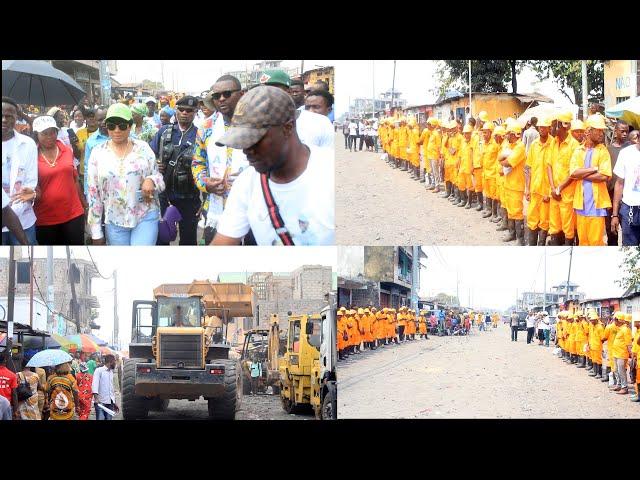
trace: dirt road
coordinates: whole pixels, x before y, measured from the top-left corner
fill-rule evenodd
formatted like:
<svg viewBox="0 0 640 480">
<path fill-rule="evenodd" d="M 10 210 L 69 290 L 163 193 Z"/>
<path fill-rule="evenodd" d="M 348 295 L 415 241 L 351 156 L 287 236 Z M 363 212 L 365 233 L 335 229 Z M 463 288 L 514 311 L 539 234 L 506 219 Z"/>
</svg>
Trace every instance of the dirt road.
<svg viewBox="0 0 640 480">
<path fill-rule="evenodd" d="M 338 245 L 516 245 L 515 241 L 505 243 L 500 240 L 507 232 L 496 232 L 496 225 L 481 217 L 483 213 L 453 206 L 450 202 L 425 189 L 425 184 L 412 179 L 408 173 L 391 167 L 381 159 L 382 151 L 378 154 L 362 151 L 352 153 L 344 149 L 343 135 L 339 133 L 336 138 L 336 240 Z"/>
<path fill-rule="evenodd" d="M 339 418 L 640 418 L 640 404 L 630 402 L 628 397 L 609 392 L 606 384 L 588 376 L 584 370 L 566 364 L 552 354 L 553 346 L 549 348 L 526 344 L 526 332 L 520 332 L 518 342 L 510 342 L 510 330 L 506 325 L 487 332 L 475 332 L 465 337 L 434 337 L 363 353 L 338 364 L 339 391 L 338 400 Z"/>
</svg>

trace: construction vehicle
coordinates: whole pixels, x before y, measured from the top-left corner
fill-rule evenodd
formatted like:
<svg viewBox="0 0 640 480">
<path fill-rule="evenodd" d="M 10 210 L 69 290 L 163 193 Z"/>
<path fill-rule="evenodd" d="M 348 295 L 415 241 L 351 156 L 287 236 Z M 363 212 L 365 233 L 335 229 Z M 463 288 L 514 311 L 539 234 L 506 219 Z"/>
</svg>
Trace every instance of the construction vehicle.
<svg viewBox="0 0 640 480">
<path fill-rule="evenodd" d="M 213 419 L 234 419 L 241 400 L 242 390 L 242 378 L 238 361 L 229 358 L 230 344 L 227 340 L 227 326 L 234 317 L 248 317 L 253 315 L 253 293 L 251 287 L 238 283 L 214 283 L 207 281 L 193 281 L 189 284 L 164 284 L 154 289 L 154 301 L 139 300 L 133 301 L 132 322 L 132 336 L 129 348 L 129 359 L 125 360 L 122 383 L 123 387 L 122 408 L 124 420 L 146 418 L 150 410 L 165 410 L 170 399 L 186 399 L 194 401 L 202 397 L 207 400 L 209 417 Z"/>
<path fill-rule="evenodd" d="M 337 398 L 336 369 L 337 359 L 336 336 L 335 300 L 331 299 L 329 305 L 323 308 L 320 314 L 306 315 L 289 315 L 289 326 L 286 352 L 280 363 L 280 392 L 283 409 L 288 413 L 298 413 L 311 407 L 317 419 L 337 419 Z"/>
<path fill-rule="evenodd" d="M 262 374 L 258 380 L 257 390 L 261 393 L 266 393 L 269 386 L 272 386 L 272 394 L 279 394 L 280 388 L 280 382 L 278 366 L 279 362 L 279 357 L 284 354 L 283 347 L 286 348 L 285 343 L 280 341 L 280 337 L 279 318 L 277 314 L 272 314 L 270 318 L 270 324 L 269 328 L 254 328 L 245 333 L 244 341 L 241 356 L 241 363 L 243 379 L 243 394 L 249 394 L 251 387 L 251 375 L 250 368 L 251 364 L 254 359 L 262 365 Z"/>
</svg>

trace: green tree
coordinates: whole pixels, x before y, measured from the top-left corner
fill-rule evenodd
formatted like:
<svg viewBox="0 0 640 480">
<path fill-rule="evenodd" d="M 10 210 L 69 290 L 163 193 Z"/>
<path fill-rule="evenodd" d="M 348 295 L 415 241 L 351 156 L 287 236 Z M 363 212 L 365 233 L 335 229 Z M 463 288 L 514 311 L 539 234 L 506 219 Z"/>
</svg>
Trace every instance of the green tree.
<svg viewBox="0 0 640 480">
<path fill-rule="evenodd" d="M 517 60 L 471 60 L 471 73 L 472 91 L 486 93 L 507 92 L 507 85 L 511 83 L 513 93 L 517 93 L 517 75 L 521 72 L 524 62 Z M 440 95 L 450 88 L 457 88 L 468 92 L 469 60 L 446 60 L 436 68 L 436 75 L 440 82 Z"/>
<path fill-rule="evenodd" d="M 435 301 L 439 304 L 455 305 L 459 305 L 460 304 L 458 298 L 455 296 L 449 295 L 445 293 L 438 293 L 434 298 Z"/>
<path fill-rule="evenodd" d="M 553 77 L 557 83 L 559 91 L 567 97 L 573 104 L 581 105 L 583 97 L 582 86 L 582 68 L 580 60 L 533 60 L 527 62 L 527 65 L 533 69 L 540 80 L 544 80 Z M 587 100 L 593 103 L 599 103 L 603 101 L 604 97 L 604 64 L 602 60 L 587 60 L 587 80 L 589 90 Z M 573 98 L 569 93 L 568 88 L 573 89 L 574 94 Z"/>
<path fill-rule="evenodd" d="M 616 280 L 616 283 L 626 290 L 640 287 L 640 246 L 633 247 L 622 247 L 622 252 L 626 254 L 624 259 L 620 267 L 623 271 L 623 276 L 622 280 Z"/>
</svg>

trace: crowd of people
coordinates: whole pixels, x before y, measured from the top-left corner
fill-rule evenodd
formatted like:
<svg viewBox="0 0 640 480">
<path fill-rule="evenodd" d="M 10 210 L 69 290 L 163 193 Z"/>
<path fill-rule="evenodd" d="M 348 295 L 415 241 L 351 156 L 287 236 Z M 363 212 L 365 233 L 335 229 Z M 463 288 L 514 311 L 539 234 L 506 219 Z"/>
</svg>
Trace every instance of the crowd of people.
<svg viewBox="0 0 640 480">
<path fill-rule="evenodd" d="M 352 355 L 361 353 L 366 350 L 372 350 L 391 345 L 395 345 L 420 339 L 429 340 L 429 333 L 442 336 L 468 335 L 474 327 L 482 331 L 489 329 L 489 325 L 496 329 L 500 316 L 496 313 L 490 314 L 486 312 L 463 312 L 451 310 L 446 311 L 442 310 L 432 311 L 423 310 L 417 311 L 404 306 L 397 308 L 378 308 L 370 306 L 353 308 L 340 307 L 337 312 L 337 344 L 339 360 L 343 360 Z"/>
<path fill-rule="evenodd" d="M 362 151 L 364 145 L 366 151 L 378 153 L 379 149 L 378 142 L 378 123 L 377 119 L 370 120 L 364 119 L 347 119 L 343 124 L 342 128 L 345 144 L 345 148 L 352 152 Z"/>
<path fill-rule="evenodd" d="M 629 383 L 635 386 L 635 395 L 630 396 L 630 401 L 640 402 L 640 368 L 638 364 L 638 355 L 640 351 L 640 319 L 634 320 L 635 335 L 632 335 L 632 314 L 616 312 L 609 318 L 600 318 L 595 310 L 586 312 L 578 310 L 573 312 L 565 311 L 559 312 L 556 330 L 556 338 L 557 354 L 566 364 L 585 369 L 589 376 L 608 383 L 611 391 L 623 395 L 629 393 Z"/>
<path fill-rule="evenodd" d="M 0 351 L 0 420 L 88 420 L 93 406 L 96 420 L 111 420 L 114 414 L 119 411 L 115 393 L 115 378 L 121 379 L 122 364 L 119 356 L 112 354 L 96 354 L 88 355 L 83 352 L 75 352 L 72 361 L 51 367 L 27 367 L 28 360 L 24 359 L 24 366 L 16 374 L 7 367 L 7 360 L 5 351 Z"/>
<path fill-rule="evenodd" d="M 618 233 L 621 229 L 623 245 L 640 245 L 640 168 L 640 153 L 639 132 L 622 121 L 615 123 L 612 141 L 606 146 L 607 118 L 593 110 L 584 122 L 574 119 L 571 111 L 565 111 L 551 118 L 531 118 L 523 128 L 512 116 L 501 122 L 493 121 L 484 110 L 476 118 L 469 116 L 465 125 L 461 119 L 445 121 L 430 117 L 422 130 L 414 118 L 401 116 L 382 118 L 377 132 L 385 159 L 391 166 L 408 172 L 414 180 L 426 183 L 426 189 L 434 193 L 444 190 L 443 197 L 459 207 L 482 212 L 482 217 L 497 224 L 496 231 L 507 231 L 504 242 L 516 241 L 520 245 L 618 245 Z M 349 126 L 348 148 L 360 130 Z"/>
<path fill-rule="evenodd" d="M 222 75 L 202 97 L 183 95 L 136 102 L 131 96 L 109 106 L 81 104 L 69 111 L 56 105 L 40 116 L 32 106 L 22 106 L 6 96 L 2 100 L 3 229 L 2 244 L 82 245 L 87 244 L 131 245 L 168 245 L 179 237 L 180 245 L 214 244 L 275 245 L 325 245 L 334 243 L 334 181 L 333 158 L 334 131 L 331 119 L 334 99 L 327 84 L 321 80 L 305 91 L 303 81 L 293 80 L 282 70 L 269 70 L 262 73 L 260 83 L 249 88 L 232 75 Z M 198 226 L 204 231 L 198 240 Z"/>
</svg>

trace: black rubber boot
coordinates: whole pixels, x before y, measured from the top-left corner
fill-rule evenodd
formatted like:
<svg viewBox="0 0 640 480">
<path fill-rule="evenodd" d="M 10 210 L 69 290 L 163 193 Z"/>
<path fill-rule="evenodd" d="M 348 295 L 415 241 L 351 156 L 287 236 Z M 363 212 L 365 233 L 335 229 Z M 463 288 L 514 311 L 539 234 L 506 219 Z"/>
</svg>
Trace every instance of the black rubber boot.
<svg viewBox="0 0 640 480">
<path fill-rule="evenodd" d="M 577 368 L 586 368 L 586 357 L 584 356 L 579 356 L 579 360 L 577 363 Z"/>
<path fill-rule="evenodd" d="M 546 245 L 547 235 L 547 231 L 543 230 L 539 230 L 538 237 L 538 241 L 537 245 L 540 246 L 544 246 Z"/>
<path fill-rule="evenodd" d="M 588 375 L 592 377 L 596 377 L 597 376 L 598 368 L 598 364 L 596 364 L 591 361 L 590 360 L 591 365 L 590 366 L 590 371 Z"/>
<path fill-rule="evenodd" d="M 478 201 L 478 205 L 476 209 L 476 211 L 483 211 L 484 209 L 484 201 L 482 192 L 478 192 L 476 193 Z"/>
<path fill-rule="evenodd" d="M 603 365 L 602 368 L 602 376 L 601 380 L 604 384 L 604 382 L 608 382 L 609 378 L 609 373 L 608 366 Z"/>
<path fill-rule="evenodd" d="M 467 190 L 467 200 L 465 204 L 465 209 L 471 209 L 473 201 L 472 200 L 476 193 L 470 190 Z"/>
<path fill-rule="evenodd" d="M 450 182 L 446 182 L 445 185 L 445 191 L 443 195 L 441 195 L 441 198 L 445 198 L 445 199 L 449 198 L 453 195 L 453 191 L 452 186 Z M 434 187 L 435 189 L 435 185 L 434 183 Z"/>
<path fill-rule="evenodd" d="M 591 371 L 593 368 L 593 363 L 591 359 L 587 358 L 586 363 L 586 371 Z"/>
<path fill-rule="evenodd" d="M 516 236 L 518 240 L 518 245 L 523 246 L 525 245 L 524 232 L 524 220 L 515 220 Z"/>
<path fill-rule="evenodd" d="M 574 244 L 574 239 L 566 239 L 565 237 L 564 241 L 564 245 L 567 246 L 573 246 Z"/>
<path fill-rule="evenodd" d="M 602 365 L 600 364 L 594 364 L 595 369 L 594 367 L 595 373 L 594 378 L 599 379 L 603 378 L 602 377 Z"/>
<path fill-rule="evenodd" d="M 420 183 L 426 183 L 426 176 L 427 176 L 426 172 L 427 171 L 422 168 L 418 167 L 420 171 Z"/>
<path fill-rule="evenodd" d="M 459 200 L 455 205 L 459 207 L 464 207 L 464 206 L 466 203 L 466 196 L 467 198 L 466 191 L 464 190 L 459 190 Z"/>
<path fill-rule="evenodd" d="M 538 237 L 538 229 L 531 230 L 528 226 L 526 229 L 527 236 L 526 245 L 531 246 L 535 246 L 537 245 Z"/>
<path fill-rule="evenodd" d="M 508 229 L 509 233 L 504 237 L 502 239 L 503 242 L 508 242 L 512 241 L 516 239 L 516 222 L 517 221 L 508 219 L 507 221 Z"/>
<path fill-rule="evenodd" d="M 504 231 L 508 230 L 508 217 L 506 209 L 502 208 L 500 212 L 501 220 L 501 222 L 496 229 L 496 231 Z"/>
<path fill-rule="evenodd" d="M 499 213 L 500 205 L 499 201 L 496 199 L 493 200 L 492 215 L 490 221 L 493 223 L 497 223 L 499 222 L 501 217 L 500 217 Z"/>
<path fill-rule="evenodd" d="M 493 204 L 494 203 L 493 199 L 487 198 L 486 199 L 486 206 L 485 211 L 482 215 L 482 218 L 488 218 L 492 216 Z"/>
<path fill-rule="evenodd" d="M 453 194 L 447 199 L 455 205 L 460 199 L 459 195 L 459 191 L 457 187 L 456 186 L 452 184 Z"/>
</svg>

